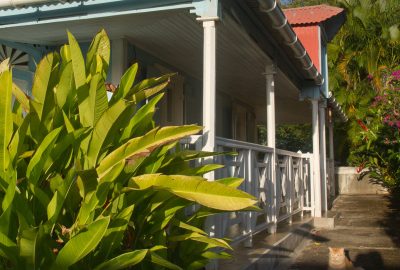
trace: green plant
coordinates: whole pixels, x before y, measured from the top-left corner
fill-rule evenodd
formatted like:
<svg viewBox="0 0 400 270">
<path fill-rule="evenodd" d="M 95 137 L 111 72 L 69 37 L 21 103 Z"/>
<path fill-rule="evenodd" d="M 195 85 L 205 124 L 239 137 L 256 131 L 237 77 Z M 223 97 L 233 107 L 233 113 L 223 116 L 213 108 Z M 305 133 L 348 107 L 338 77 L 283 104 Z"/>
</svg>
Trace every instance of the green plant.
<svg viewBox="0 0 400 270">
<path fill-rule="evenodd" d="M 364 118 L 357 120 L 358 128 L 358 136 L 354 138 L 355 144 L 357 147 L 352 153 L 353 160 L 359 164 L 359 171 L 366 168 L 362 175 L 367 174 L 376 182 L 386 187 L 396 193 L 400 190 L 400 70 L 390 72 L 385 72 L 382 77 L 385 78 L 382 82 L 382 89 L 377 89 L 376 97 L 367 111 Z"/>
<path fill-rule="evenodd" d="M 194 168 L 189 166 L 189 161 L 215 155 L 211 153 L 183 150 L 179 149 L 179 140 L 200 131 L 199 126 L 156 127 L 153 118 L 157 103 L 163 96 L 163 90 L 168 83 L 171 75 L 135 82 L 135 76 L 138 68 L 136 64 L 127 70 L 111 100 L 107 99 L 105 84 L 110 56 L 110 42 L 105 32 L 101 31 L 93 40 L 85 59 L 74 37 L 68 32 L 69 44 L 62 47 L 59 53 L 50 53 L 37 65 L 31 97 L 26 96 L 12 81 L 12 72 L 5 61 L 0 66 L 0 198 L 1 202 L 0 223 L 0 266 L 4 269 L 124 269 L 133 267 L 137 269 L 200 269 L 211 259 L 227 257 L 219 248 L 230 249 L 225 240 L 209 237 L 201 228 L 205 218 L 221 211 L 241 210 L 252 206 L 256 202 L 253 197 L 237 189 L 241 179 L 221 179 L 210 183 L 200 176 L 221 166 L 210 164 Z M 195 204 L 202 205 L 190 215 L 185 214 L 185 209 Z M 16 98 L 12 106 L 12 95 Z M 147 104 L 140 106 L 146 98 Z"/>
</svg>

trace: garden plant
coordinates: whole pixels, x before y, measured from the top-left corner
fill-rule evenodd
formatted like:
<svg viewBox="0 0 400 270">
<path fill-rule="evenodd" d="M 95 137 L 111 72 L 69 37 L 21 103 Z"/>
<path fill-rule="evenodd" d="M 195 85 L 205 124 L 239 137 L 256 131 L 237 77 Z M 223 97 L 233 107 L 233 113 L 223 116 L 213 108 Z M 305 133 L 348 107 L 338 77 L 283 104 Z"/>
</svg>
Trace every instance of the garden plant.
<svg viewBox="0 0 400 270">
<path fill-rule="evenodd" d="M 12 83 L 12 69 L 5 60 L 0 66 L 0 252 L 0 269 L 97 269 L 201 269 L 212 259 L 228 257 L 223 250 L 231 248 L 225 239 L 211 238 L 202 228 L 206 218 L 223 211 L 235 211 L 253 207 L 255 198 L 237 189 L 242 180 L 233 178 L 208 181 L 201 176 L 220 167 L 211 163 L 193 168 L 191 161 L 216 155 L 212 153 L 180 149 L 179 142 L 182 138 L 199 133 L 202 127 L 191 125 L 156 128 L 153 118 L 156 108 L 172 75 L 148 79 L 138 82 L 135 78 L 138 68 L 136 63 L 125 72 L 113 96 L 108 101 L 105 84 L 110 58 L 110 42 L 105 32 L 101 31 L 94 37 L 85 59 L 73 35 L 68 33 L 69 44 L 61 47 L 60 52 L 49 53 L 38 63 L 30 97 Z"/>
<path fill-rule="evenodd" d="M 376 88 L 376 96 L 368 108 L 364 118 L 356 120 L 359 126 L 359 136 L 355 138 L 357 147 L 352 153 L 354 157 L 360 165 L 358 169 L 360 173 L 365 168 L 361 176 L 368 174 L 370 178 L 386 187 L 394 193 L 398 194 L 400 190 L 400 70 L 396 70 L 390 72 L 386 71 L 382 76 L 382 88 Z"/>
</svg>

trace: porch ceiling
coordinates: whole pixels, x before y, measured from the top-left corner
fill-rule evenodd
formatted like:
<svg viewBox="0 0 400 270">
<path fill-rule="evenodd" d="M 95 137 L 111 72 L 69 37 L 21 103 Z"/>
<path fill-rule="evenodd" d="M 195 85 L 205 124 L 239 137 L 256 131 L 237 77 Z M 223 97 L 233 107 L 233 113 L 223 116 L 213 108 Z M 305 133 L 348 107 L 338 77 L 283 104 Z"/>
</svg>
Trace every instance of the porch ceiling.
<svg viewBox="0 0 400 270">
<path fill-rule="evenodd" d="M 186 9 L 180 10 L 123 15 L 103 18 L 64 21 L 49 23 L 40 23 L 33 25 L 17 26 L 0 29 L 0 37 L 13 41 L 53 45 L 61 44 L 66 42 L 66 29 L 70 30 L 80 41 L 89 41 L 96 32 L 102 28 L 106 29 L 111 39 L 125 37 L 134 45 L 173 67 L 178 71 L 198 79 L 202 80 L 203 31 L 201 23 L 196 21 L 196 17 Z M 234 20 L 228 15 L 224 15 L 222 21 L 217 24 L 217 89 L 228 94 L 233 97 L 255 107 L 265 107 L 266 100 L 265 89 L 265 66 L 271 63 L 270 59 L 258 48 L 256 44 Z M 299 91 L 285 74 L 279 70 L 276 76 L 277 120 L 281 122 L 309 122 L 311 114 L 310 106 L 305 102 L 299 102 Z"/>
</svg>

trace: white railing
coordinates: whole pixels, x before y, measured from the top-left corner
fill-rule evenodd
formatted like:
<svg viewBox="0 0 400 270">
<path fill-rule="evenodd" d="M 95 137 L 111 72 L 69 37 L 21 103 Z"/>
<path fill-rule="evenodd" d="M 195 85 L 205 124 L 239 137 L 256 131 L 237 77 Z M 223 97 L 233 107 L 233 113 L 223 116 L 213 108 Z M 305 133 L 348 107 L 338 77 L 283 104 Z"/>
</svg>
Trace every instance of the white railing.
<svg viewBox="0 0 400 270">
<path fill-rule="evenodd" d="M 305 210 L 313 211 L 312 181 L 311 154 L 305 154 L 276 149 L 256 144 L 221 138 L 216 138 L 217 152 L 235 152 L 237 155 L 223 155 L 215 158 L 216 163 L 223 164 L 224 168 L 215 171 L 215 178 L 237 177 L 245 179 L 239 188 L 249 193 L 258 199 L 258 205 L 263 211 L 232 212 L 220 215 L 217 222 L 216 235 L 220 237 L 229 237 L 235 242 L 245 240 L 246 245 L 251 245 L 251 235 L 266 229 L 276 230 L 278 222 L 285 220 L 291 221 L 294 214 L 302 214 Z M 196 136 L 181 142 L 186 148 L 201 150 L 201 136 Z M 274 172 L 276 176 L 274 181 Z"/>
</svg>

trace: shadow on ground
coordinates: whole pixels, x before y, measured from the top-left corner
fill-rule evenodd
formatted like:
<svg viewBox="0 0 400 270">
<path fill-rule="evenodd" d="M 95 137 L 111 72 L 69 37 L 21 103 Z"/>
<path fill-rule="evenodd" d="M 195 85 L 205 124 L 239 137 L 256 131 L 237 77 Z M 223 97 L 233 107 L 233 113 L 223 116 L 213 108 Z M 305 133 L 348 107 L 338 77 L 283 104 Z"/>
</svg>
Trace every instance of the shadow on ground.
<svg viewBox="0 0 400 270">
<path fill-rule="evenodd" d="M 392 240 L 393 244 L 397 246 L 398 247 L 400 247 L 400 198 L 388 195 L 386 198 L 388 202 L 388 209 L 383 219 L 380 223 L 380 226 L 384 228 L 386 233 Z"/>
<path fill-rule="evenodd" d="M 341 196 L 335 203 L 333 210 L 338 212 L 340 217 L 333 230 L 315 230 L 310 242 L 302 251 L 290 268 L 292 270 L 327 270 L 328 266 L 329 254 L 328 247 L 342 247 L 346 249 L 349 257 L 356 267 L 361 267 L 366 270 L 400 270 L 400 200 L 390 196 L 376 195 L 360 195 L 356 196 Z"/>
</svg>

